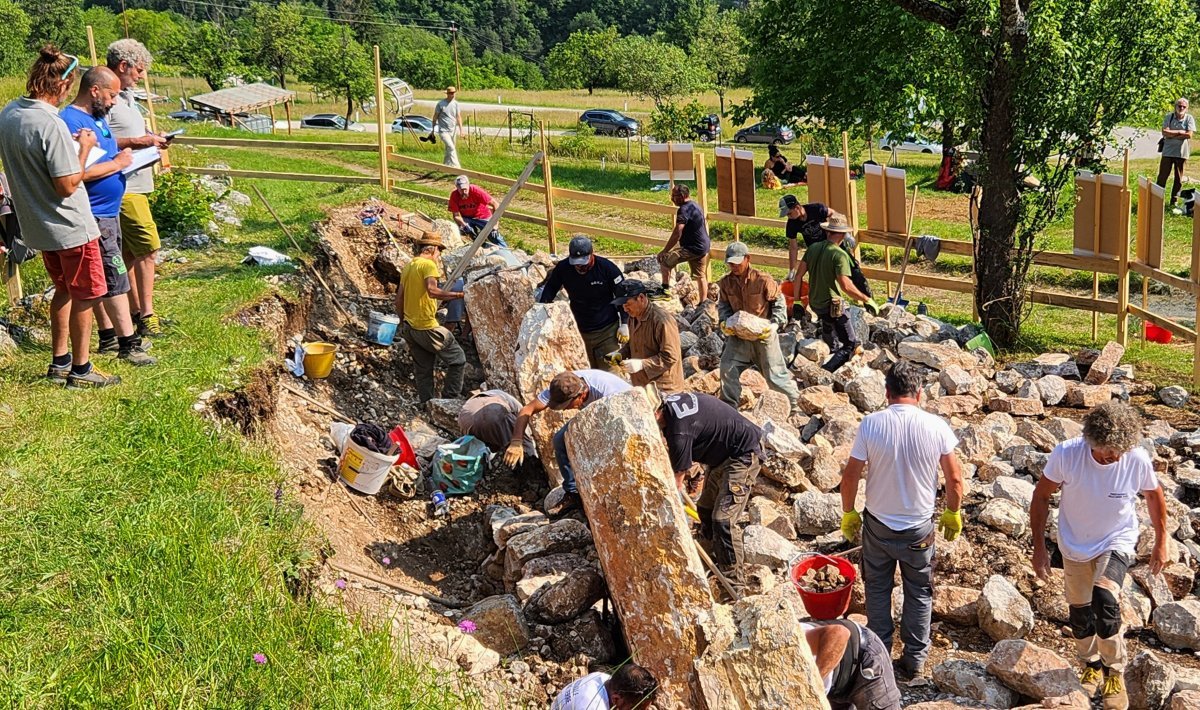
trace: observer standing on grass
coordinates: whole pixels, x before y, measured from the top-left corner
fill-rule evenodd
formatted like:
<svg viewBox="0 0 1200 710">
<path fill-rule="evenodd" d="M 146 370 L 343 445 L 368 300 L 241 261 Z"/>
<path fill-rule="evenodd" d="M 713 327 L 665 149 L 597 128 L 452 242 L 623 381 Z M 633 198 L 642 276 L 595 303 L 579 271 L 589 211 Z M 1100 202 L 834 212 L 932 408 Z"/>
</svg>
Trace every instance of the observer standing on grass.
<svg viewBox="0 0 1200 710">
<path fill-rule="evenodd" d="M 1184 167 L 1190 154 L 1190 141 L 1196 129 L 1195 118 L 1188 112 L 1189 104 L 1187 99 L 1181 98 L 1176 101 L 1174 111 L 1166 115 L 1162 124 L 1161 154 L 1159 170 L 1156 182 L 1158 186 L 1165 188 L 1168 177 L 1173 173 L 1174 179 L 1170 196 L 1170 206 L 1175 207 L 1182 184 Z"/>
<path fill-rule="evenodd" d="M 437 102 L 434 113 L 433 120 L 436 135 L 442 140 L 444 149 L 443 165 L 457 168 L 461 167 L 456 148 L 456 141 L 462 126 L 459 104 L 456 100 L 456 87 L 451 86 L 446 89 L 446 98 Z"/>
<path fill-rule="evenodd" d="M 55 289 L 50 305 L 52 360 L 46 376 L 52 381 L 74 387 L 101 387 L 119 383 L 121 379 L 99 372 L 90 361 L 89 345 L 93 320 L 92 309 L 107 290 L 98 239 L 100 233 L 82 185 L 84 164 L 96 142 L 95 132 L 89 129 L 78 130 L 76 145 L 56 109 L 70 91 L 78 59 L 49 45 L 43 47 L 32 67 L 26 86 L 28 95 L 10 102 L 0 114 L 0 157 L 12 188 L 14 206 L 27 244 L 40 252 Z"/>
<path fill-rule="evenodd" d="M 122 253 L 130 274 L 130 295 L 131 315 L 139 336 L 152 338 L 162 335 L 162 326 L 154 306 L 156 259 L 160 246 L 159 234 L 150 209 L 149 196 L 154 190 L 153 168 L 149 166 L 127 175 L 125 194 L 120 205 L 120 225 L 122 237 Z M 140 149 L 150 147 L 165 148 L 168 142 L 162 137 L 148 132 L 144 118 L 138 108 L 133 90 L 146 76 L 152 57 L 143 44 L 133 39 L 121 39 L 108 46 L 106 64 L 120 79 L 121 91 L 108 116 L 109 125 L 120 149 Z"/>
</svg>

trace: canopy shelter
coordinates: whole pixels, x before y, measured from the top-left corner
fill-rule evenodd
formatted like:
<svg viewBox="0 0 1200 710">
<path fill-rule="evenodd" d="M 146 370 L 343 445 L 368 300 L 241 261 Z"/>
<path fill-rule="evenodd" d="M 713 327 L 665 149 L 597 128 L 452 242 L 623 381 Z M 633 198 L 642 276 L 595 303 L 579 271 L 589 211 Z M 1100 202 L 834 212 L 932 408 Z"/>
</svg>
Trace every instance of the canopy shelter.
<svg viewBox="0 0 1200 710">
<path fill-rule="evenodd" d="M 268 109 L 271 119 L 273 133 L 274 119 L 274 106 L 281 104 L 285 107 L 289 135 L 291 131 L 291 114 L 290 107 L 296 96 L 295 92 L 263 83 L 254 83 L 241 86 L 223 89 L 208 93 L 193 96 L 188 99 L 195 110 L 203 113 L 216 114 L 224 124 L 235 125 L 246 115 Z"/>
</svg>

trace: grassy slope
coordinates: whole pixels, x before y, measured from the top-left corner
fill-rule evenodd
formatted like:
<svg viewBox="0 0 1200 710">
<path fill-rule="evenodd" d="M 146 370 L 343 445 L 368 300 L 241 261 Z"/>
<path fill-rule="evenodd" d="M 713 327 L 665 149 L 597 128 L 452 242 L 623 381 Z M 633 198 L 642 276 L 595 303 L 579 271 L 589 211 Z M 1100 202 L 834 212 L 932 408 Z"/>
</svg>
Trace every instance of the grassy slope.
<svg viewBox="0 0 1200 710">
<path fill-rule="evenodd" d="M 241 232 L 228 235 L 229 244 L 205 253 L 189 253 L 191 264 L 170 266 L 159 290 L 161 311 L 179 322 L 170 337 L 155 344 L 158 367 L 133 371 L 104 356 L 96 361 L 126 378 L 121 386 L 107 391 L 71 392 L 41 381 L 49 355 L 45 348 L 29 349 L 3 365 L 0 381 L 0 497 L 0 699 L 7 706 L 143 707 L 152 705 L 250 707 L 462 707 L 468 704 L 449 687 L 456 679 L 438 679 L 397 659 L 385 633 L 363 630 L 332 603 L 292 599 L 284 580 L 312 561 L 316 542 L 290 497 L 273 498 L 280 474 L 270 452 L 230 431 L 216 431 L 191 410 L 198 393 L 217 383 L 232 386 L 252 367 L 273 357 L 257 332 L 227 322 L 228 315 L 269 291 L 260 271 L 237 264 L 248 246 L 261 243 L 283 250 L 285 241 L 262 208 L 255 204 Z M 303 235 L 324 206 L 367 197 L 369 189 L 344 190 L 339 186 L 263 182 L 263 187 L 292 228 Z M 31 286 L 46 283 L 39 266 L 23 269 Z M 265 666 L 252 661 L 255 653 L 267 655 Z"/>
</svg>

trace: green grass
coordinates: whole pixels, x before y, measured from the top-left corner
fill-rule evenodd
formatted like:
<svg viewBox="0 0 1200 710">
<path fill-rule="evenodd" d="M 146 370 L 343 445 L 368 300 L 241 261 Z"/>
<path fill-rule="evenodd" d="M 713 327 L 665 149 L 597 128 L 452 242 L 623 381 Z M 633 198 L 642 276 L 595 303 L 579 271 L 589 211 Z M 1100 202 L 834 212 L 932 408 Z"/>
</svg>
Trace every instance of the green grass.
<svg viewBox="0 0 1200 710">
<path fill-rule="evenodd" d="M 28 347 L 3 364 L 0 385 L 0 599 L 0 703 L 10 707 L 408 707 L 455 708 L 475 705 L 455 676 L 436 676 L 401 657 L 387 635 L 349 619 L 335 601 L 291 595 L 288 584 L 314 563 L 319 542 L 291 494 L 273 497 L 282 476 L 267 446 L 211 425 L 191 409 L 199 393 L 217 384 L 235 388 L 255 366 L 277 358 L 259 332 L 229 323 L 227 316 L 271 291 L 261 271 L 237 264 L 250 244 L 284 248 L 284 239 L 257 203 L 246 215 L 246 227 L 209 253 L 188 252 L 191 264 L 168 266 L 159 287 L 160 311 L 178 321 L 170 337 L 156 343 L 157 367 L 134 370 L 103 356 L 98 362 L 125 378 L 120 387 L 92 392 L 71 392 L 42 380 L 49 354 L 45 347 Z M 368 197 L 370 189 L 264 181 L 260 185 L 292 228 L 301 235 L 326 206 Z M 23 269 L 27 284 L 39 287 L 46 279 L 36 261 Z M 252 661 L 255 653 L 267 655 L 265 666 Z"/>
</svg>

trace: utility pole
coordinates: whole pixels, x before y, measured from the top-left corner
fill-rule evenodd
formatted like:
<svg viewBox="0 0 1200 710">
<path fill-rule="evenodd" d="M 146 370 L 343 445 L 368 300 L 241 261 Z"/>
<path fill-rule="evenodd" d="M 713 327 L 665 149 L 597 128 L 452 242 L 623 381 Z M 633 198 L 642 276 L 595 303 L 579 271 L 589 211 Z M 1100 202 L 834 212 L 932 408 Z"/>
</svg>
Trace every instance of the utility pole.
<svg viewBox="0 0 1200 710">
<path fill-rule="evenodd" d="M 453 39 L 452 43 L 453 49 L 453 56 L 455 65 L 456 77 L 456 87 L 461 90 L 462 89 L 461 72 L 459 61 L 458 46 L 458 28 L 456 23 L 451 23 L 451 30 L 453 34 Z"/>
</svg>

